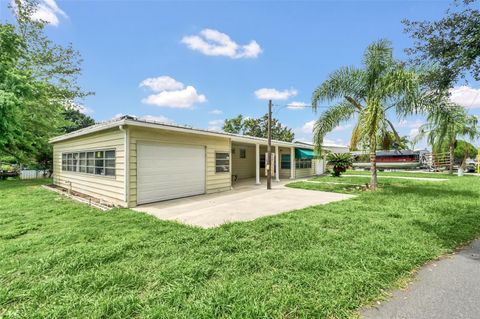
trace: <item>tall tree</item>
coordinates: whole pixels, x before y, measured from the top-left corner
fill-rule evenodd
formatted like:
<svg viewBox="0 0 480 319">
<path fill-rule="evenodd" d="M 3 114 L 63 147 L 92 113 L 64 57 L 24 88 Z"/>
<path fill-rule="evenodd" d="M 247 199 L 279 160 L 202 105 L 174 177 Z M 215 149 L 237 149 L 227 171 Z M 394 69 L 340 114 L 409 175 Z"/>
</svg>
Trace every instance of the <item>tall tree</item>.
<svg viewBox="0 0 480 319">
<path fill-rule="evenodd" d="M 419 94 L 417 74 L 412 70 L 406 68 L 404 64 L 395 60 L 393 56 L 393 49 L 390 42 L 386 40 L 381 40 L 368 46 L 363 57 L 363 68 L 343 67 L 334 72 L 313 92 L 312 105 L 315 111 L 320 101 L 337 101 L 339 102 L 321 114 L 314 127 L 314 138 L 316 146 L 320 149 L 326 134 L 331 131 L 342 122 L 356 117 L 357 121 L 352 133 L 350 149 L 357 149 L 359 145 L 370 153 L 371 175 L 370 187 L 375 190 L 378 186 L 377 177 L 376 154 L 377 146 L 391 143 L 391 136 L 395 136 L 396 141 L 400 144 L 401 140 L 392 123 L 388 118 L 388 111 L 392 108 L 400 118 L 416 110 L 416 102 Z"/>
<path fill-rule="evenodd" d="M 244 118 L 240 113 L 239 115 L 233 118 L 224 120 L 224 124 L 222 130 L 229 133 L 238 134 L 242 134 L 243 132 Z"/>
<path fill-rule="evenodd" d="M 223 131 L 230 133 L 240 134 L 257 137 L 268 138 L 268 114 L 266 114 L 260 118 L 249 118 L 239 115 L 233 118 L 225 120 L 223 127 Z M 271 128 L 272 132 L 272 138 L 276 140 L 291 142 L 294 138 L 294 133 L 291 129 L 281 124 L 278 119 L 272 118 L 272 124 Z"/>
<path fill-rule="evenodd" d="M 462 140 L 457 140 L 454 151 L 454 155 L 455 161 L 456 163 L 460 163 L 460 165 L 464 170 L 465 168 L 467 159 L 470 158 L 475 158 L 478 152 L 476 147 L 472 144 L 466 141 Z"/>
<path fill-rule="evenodd" d="M 456 81 L 464 76 L 466 71 L 470 71 L 472 75 L 476 80 L 480 80 L 480 12 L 474 0 L 466 0 L 462 1 L 455 1 L 453 5 L 447 12 L 446 16 L 436 21 L 416 21 L 404 20 L 405 30 L 415 41 L 413 48 L 407 50 L 412 56 L 414 62 L 420 65 L 428 64 L 434 66 L 432 70 L 425 79 L 430 82 L 431 87 L 440 92 L 448 90 Z"/>
<path fill-rule="evenodd" d="M 11 155 L 24 163 L 33 161 L 37 155 L 48 153 L 48 139 L 52 136 L 59 133 L 65 124 L 65 120 L 63 115 L 66 105 L 71 105 L 76 99 L 83 98 L 86 94 L 78 87 L 77 80 L 80 70 L 80 61 L 79 54 L 70 46 L 62 47 L 52 42 L 44 33 L 45 22 L 31 20 L 32 15 L 37 9 L 37 0 L 14 0 L 14 11 L 17 18 L 17 24 L 0 24 L 0 153 Z"/>
<path fill-rule="evenodd" d="M 446 149 L 448 150 L 450 159 L 449 172 L 453 174 L 454 156 L 455 146 L 459 137 L 466 137 L 472 139 L 480 136 L 477 117 L 468 114 L 463 107 L 453 104 L 446 106 L 442 105 L 439 109 L 431 111 L 427 117 L 427 123 L 420 127 L 417 139 L 420 139 L 426 136 L 434 152 L 440 152 Z"/>
<path fill-rule="evenodd" d="M 95 124 L 95 120 L 91 117 L 81 112 L 77 108 L 73 107 L 68 107 L 63 111 L 64 118 L 67 122 L 65 126 L 63 126 L 62 130 L 67 133 L 75 131 Z"/>
</svg>

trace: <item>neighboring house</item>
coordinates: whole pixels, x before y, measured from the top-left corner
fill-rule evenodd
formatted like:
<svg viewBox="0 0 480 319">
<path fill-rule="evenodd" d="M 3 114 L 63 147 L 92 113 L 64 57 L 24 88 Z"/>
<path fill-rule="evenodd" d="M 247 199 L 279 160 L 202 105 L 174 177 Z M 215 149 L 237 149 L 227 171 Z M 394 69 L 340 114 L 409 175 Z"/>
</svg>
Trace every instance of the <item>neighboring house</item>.
<svg viewBox="0 0 480 319">
<path fill-rule="evenodd" d="M 322 144 L 322 149 L 334 153 L 349 153 L 349 147 L 344 145 L 336 144 L 335 144 L 326 143 Z M 315 171 L 315 175 L 320 175 L 324 173 L 326 168 L 326 162 L 323 155 L 320 157 L 316 157 L 314 160 Z M 296 143 L 303 146 L 314 147 L 314 144 L 312 143 L 297 141 Z"/>
<path fill-rule="evenodd" d="M 220 132 L 217 132 L 154 122 L 141 121 L 129 116 L 96 125 L 50 139 L 53 146 L 53 180 L 56 185 L 103 200 L 117 206 L 133 207 L 141 204 L 195 195 L 230 190 L 237 179 L 252 179 L 252 183 L 260 183 L 265 174 L 265 154 L 267 150 L 267 139 Z M 273 173 L 273 180 L 291 179 L 315 175 L 315 165 L 313 159 L 313 146 L 272 140 L 272 151 L 275 155 L 275 167 L 280 167 Z"/>
</svg>

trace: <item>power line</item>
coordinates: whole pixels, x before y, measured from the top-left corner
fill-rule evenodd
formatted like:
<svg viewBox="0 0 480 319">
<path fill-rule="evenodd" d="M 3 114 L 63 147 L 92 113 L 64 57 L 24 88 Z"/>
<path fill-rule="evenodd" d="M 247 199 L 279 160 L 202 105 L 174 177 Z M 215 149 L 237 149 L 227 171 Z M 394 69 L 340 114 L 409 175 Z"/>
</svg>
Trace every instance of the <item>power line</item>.
<svg viewBox="0 0 480 319">
<path fill-rule="evenodd" d="M 278 104 L 274 104 L 271 106 L 276 107 L 277 107 L 274 112 L 276 114 L 281 110 L 285 108 L 296 109 L 310 108 L 314 109 L 327 109 L 331 107 L 332 106 L 322 106 L 304 105 L 300 105 L 296 106 L 291 104 L 282 105 Z"/>
</svg>

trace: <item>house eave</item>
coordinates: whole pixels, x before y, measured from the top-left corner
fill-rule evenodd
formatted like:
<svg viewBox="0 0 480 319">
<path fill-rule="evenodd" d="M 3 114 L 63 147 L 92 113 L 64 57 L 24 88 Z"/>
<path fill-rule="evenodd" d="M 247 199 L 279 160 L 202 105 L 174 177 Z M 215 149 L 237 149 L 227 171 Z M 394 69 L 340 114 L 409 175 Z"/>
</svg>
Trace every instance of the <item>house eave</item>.
<svg viewBox="0 0 480 319">
<path fill-rule="evenodd" d="M 49 143 L 55 143 L 71 139 L 85 135 L 121 126 L 126 126 L 146 128 L 158 129 L 170 131 L 208 136 L 223 138 L 228 138 L 233 142 L 237 142 L 253 144 L 267 145 L 268 141 L 267 139 L 263 138 L 248 136 L 223 132 L 216 132 L 207 130 L 184 127 L 168 124 L 130 119 L 121 119 L 110 122 L 99 124 L 49 139 Z M 299 145 L 295 142 L 287 142 L 275 140 L 272 140 L 272 146 L 287 147 L 298 147 Z M 313 146 L 307 145 L 302 145 L 302 147 L 313 148 Z"/>
</svg>

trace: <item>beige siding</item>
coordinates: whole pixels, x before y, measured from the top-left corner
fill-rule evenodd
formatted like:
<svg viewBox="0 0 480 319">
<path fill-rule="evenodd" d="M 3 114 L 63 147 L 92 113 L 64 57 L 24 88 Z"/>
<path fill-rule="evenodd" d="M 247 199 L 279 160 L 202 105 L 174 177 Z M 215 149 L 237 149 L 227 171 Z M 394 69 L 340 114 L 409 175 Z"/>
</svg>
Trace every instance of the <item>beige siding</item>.
<svg viewBox="0 0 480 319">
<path fill-rule="evenodd" d="M 129 130 L 130 173 L 129 188 L 129 207 L 136 206 L 137 194 L 137 180 L 136 175 L 137 151 L 137 143 L 142 141 L 151 142 L 176 144 L 191 145 L 201 145 L 206 147 L 206 192 L 211 193 L 223 191 L 231 189 L 231 173 L 215 173 L 215 152 L 219 151 L 231 153 L 231 144 L 229 138 L 217 137 L 177 132 L 159 129 L 137 128 L 132 126 Z"/>
<path fill-rule="evenodd" d="M 314 164 L 312 161 L 312 168 L 306 169 L 299 169 L 297 168 L 295 172 L 296 173 L 295 177 L 298 178 L 302 178 L 309 177 L 315 175 L 315 171 Z"/>
<path fill-rule="evenodd" d="M 281 162 L 282 154 L 286 154 L 289 155 L 291 154 L 291 150 L 290 148 L 286 148 L 280 147 L 279 150 L 279 157 L 280 175 L 280 179 L 289 179 L 291 175 L 291 170 L 289 169 L 282 169 L 281 166 Z"/>
<path fill-rule="evenodd" d="M 255 177 L 256 171 L 255 163 L 256 157 L 256 153 L 255 146 L 245 146 L 233 145 L 231 149 L 235 149 L 235 153 L 232 153 L 232 174 L 237 175 L 237 178 L 241 179 L 244 178 L 251 178 Z M 240 149 L 245 149 L 246 153 L 246 158 L 240 158 Z"/>
<path fill-rule="evenodd" d="M 78 192 L 100 199 L 118 206 L 126 206 L 124 189 L 124 133 L 118 127 L 110 130 L 83 136 L 64 141 L 54 143 L 53 148 L 53 154 L 54 184 L 71 189 Z M 62 171 L 62 153 L 81 151 L 85 151 L 104 150 L 105 149 L 115 149 L 116 153 L 116 176 L 101 176 L 83 173 Z"/>
</svg>

